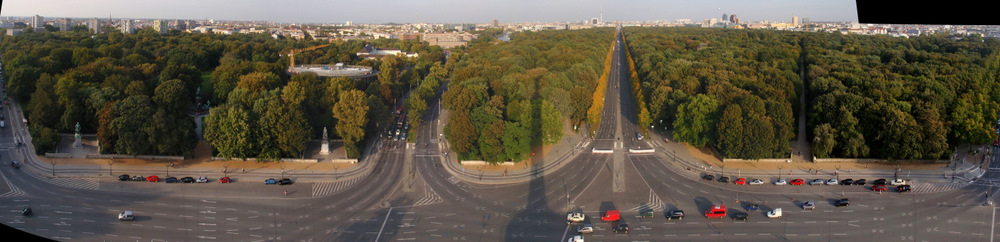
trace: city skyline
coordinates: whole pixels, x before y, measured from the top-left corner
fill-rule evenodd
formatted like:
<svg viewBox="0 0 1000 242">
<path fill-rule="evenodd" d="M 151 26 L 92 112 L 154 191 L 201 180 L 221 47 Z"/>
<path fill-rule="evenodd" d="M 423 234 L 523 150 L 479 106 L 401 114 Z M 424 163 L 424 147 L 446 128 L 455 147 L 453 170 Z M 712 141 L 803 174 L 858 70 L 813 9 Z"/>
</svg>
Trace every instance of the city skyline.
<svg viewBox="0 0 1000 242">
<path fill-rule="evenodd" d="M 157 1 L 138 5 L 131 1 L 109 0 L 67 2 L 54 0 L 24 1 L 4 1 L 0 16 L 31 16 L 35 15 L 77 18 L 137 18 L 160 19 L 205 19 L 267 21 L 283 23 L 342 23 L 348 21 L 359 23 L 489 23 L 496 18 L 500 23 L 521 22 L 574 22 L 603 17 L 604 22 L 688 19 L 698 21 L 735 14 L 743 21 L 790 21 L 793 15 L 813 21 L 858 21 L 855 1 L 842 0 L 818 2 L 808 2 L 784 0 L 750 1 L 718 0 L 704 2 L 639 0 L 631 1 L 612 1 L 592 0 L 574 1 L 556 0 L 534 1 L 500 1 L 492 0 L 474 1 L 434 0 L 418 2 L 392 0 L 367 3 L 355 3 L 344 1 L 326 1 L 310 0 L 286 3 L 257 0 L 245 1 L 226 0 L 209 2 L 184 0 L 167 2 Z"/>
</svg>

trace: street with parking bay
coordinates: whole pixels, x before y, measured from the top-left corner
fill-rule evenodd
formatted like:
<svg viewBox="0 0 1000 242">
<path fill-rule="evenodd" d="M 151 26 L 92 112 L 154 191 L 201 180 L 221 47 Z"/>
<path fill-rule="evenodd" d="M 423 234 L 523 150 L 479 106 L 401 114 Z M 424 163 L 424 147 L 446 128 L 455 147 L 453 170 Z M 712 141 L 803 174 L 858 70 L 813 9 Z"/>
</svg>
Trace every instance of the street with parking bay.
<svg viewBox="0 0 1000 242">
<path fill-rule="evenodd" d="M 989 204 L 1000 180 L 1000 162 L 990 156 L 985 172 L 973 175 L 979 168 L 962 162 L 953 164 L 963 176 L 942 173 L 941 169 L 914 170 L 903 176 L 891 169 L 858 169 L 810 173 L 798 170 L 790 176 L 771 169 L 738 170 L 704 167 L 678 143 L 669 143 L 657 133 L 639 140 L 634 106 L 620 37 L 616 39 L 603 121 L 593 140 L 586 140 L 548 161 L 526 168 L 522 173 L 500 176 L 463 172 L 439 135 L 446 114 L 438 109 L 425 114 L 416 143 L 388 140 L 373 141 L 374 153 L 357 168 L 369 170 L 351 177 L 288 175 L 296 183 L 285 186 L 263 184 L 263 179 L 274 174 L 230 174 L 234 183 L 218 183 L 219 171 L 204 172 L 180 168 L 169 171 L 177 177 L 205 175 L 214 181 L 203 184 L 174 184 L 120 181 L 110 176 L 48 176 L 49 164 L 39 161 L 31 145 L 15 146 L 17 140 L 31 141 L 22 124 L 15 122 L 0 131 L 0 157 L 4 162 L 23 161 L 20 170 L 6 166 L 0 170 L 0 223 L 31 234 L 55 240 L 248 241 L 301 240 L 344 241 L 563 241 L 577 234 L 578 225 L 593 224 L 595 232 L 583 235 L 589 241 L 693 241 L 704 240 L 797 241 L 814 240 L 992 241 L 995 235 L 996 208 Z M 780 175 L 782 179 L 868 179 L 869 185 L 773 185 Z M 870 182 L 880 178 L 892 180 L 897 176 L 910 182 L 913 192 L 901 193 L 872 191 Z M 716 205 L 726 205 L 728 213 L 749 212 L 748 220 L 706 219 L 703 212 Z M 621 210 L 621 221 L 630 225 L 629 233 L 614 233 L 609 222 L 600 221 L 602 211 Z M 703 174 L 762 179 L 764 184 L 746 186 L 701 179 Z M 566 224 L 566 214 L 580 211 L 587 216 L 583 223 Z M 4 109 L 13 121 L 23 117 L 16 103 Z M 134 211 L 136 221 L 118 221 L 116 215 L 123 210 Z M 682 209 L 686 215 L 683 220 L 666 220 L 666 213 Z M 766 213 L 778 207 L 784 211 L 780 218 L 767 218 Z M 834 201 L 849 197 L 850 206 L 836 208 Z M 34 216 L 21 216 L 21 209 L 31 206 Z M 814 210 L 801 209 L 808 200 L 817 204 Z M 654 217 L 642 217 L 639 212 L 653 210 Z M 757 204 L 760 210 L 746 211 L 749 204 Z"/>
</svg>

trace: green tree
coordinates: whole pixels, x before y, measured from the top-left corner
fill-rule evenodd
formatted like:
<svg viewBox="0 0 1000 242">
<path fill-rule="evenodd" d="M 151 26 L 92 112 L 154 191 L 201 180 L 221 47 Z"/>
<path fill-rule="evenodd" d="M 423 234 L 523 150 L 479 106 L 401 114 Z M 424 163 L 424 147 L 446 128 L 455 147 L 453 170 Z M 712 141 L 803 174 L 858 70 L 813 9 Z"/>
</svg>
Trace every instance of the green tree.
<svg viewBox="0 0 1000 242">
<path fill-rule="evenodd" d="M 540 109 L 541 119 L 541 136 L 543 144 L 554 144 L 559 142 L 563 135 L 563 125 L 560 112 L 551 103 L 546 100 L 542 100 Z"/>
<path fill-rule="evenodd" d="M 426 101 L 418 95 L 410 95 L 405 103 L 405 107 L 409 114 L 407 117 L 408 119 L 408 123 L 415 125 L 419 125 L 422 121 L 422 116 L 428 109 Z"/>
<path fill-rule="evenodd" d="M 117 102 L 114 108 L 115 118 L 111 121 L 110 126 L 111 130 L 117 138 L 114 149 L 118 154 L 135 155 L 143 155 L 150 154 L 152 150 L 152 144 L 149 143 L 149 135 L 146 130 L 150 118 L 153 113 L 150 100 L 146 95 L 138 95 L 126 98 L 120 102 Z"/>
<path fill-rule="evenodd" d="M 159 107 L 164 108 L 167 113 L 174 114 L 183 114 L 191 107 L 192 103 L 191 98 L 187 94 L 186 88 L 181 80 L 177 79 L 174 79 L 162 82 L 155 89 L 153 99 L 154 103 Z"/>
<path fill-rule="evenodd" d="M 739 104 L 732 104 L 725 108 L 717 124 L 718 140 L 718 148 L 723 157 L 740 157 L 743 152 L 745 144 L 743 141 L 743 137 L 745 136 L 743 116 L 742 115 L 743 111 Z"/>
<path fill-rule="evenodd" d="M 218 151 L 218 156 L 223 157 L 228 159 L 235 158 L 245 159 L 251 157 L 256 149 L 256 137 L 253 137 L 253 129 L 255 129 L 250 113 L 239 107 L 232 105 L 223 105 L 211 109 L 210 114 L 205 120 L 204 138 L 212 147 Z"/>
<path fill-rule="evenodd" d="M 812 152 L 815 157 L 822 158 L 827 158 L 832 156 L 833 149 L 836 145 L 836 131 L 829 123 L 825 123 L 818 126 L 814 129 L 814 137 L 812 143 Z"/>
<path fill-rule="evenodd" d="M 445 134 L 454 151 L 463 159 L 477 157 L 479 153 L 476 144 L 478 132 L 472 121 L 468 111 L 463 110 L 453 111 L 445 130 Z"/>
<path fill-rule="evenodd" d="M 364 128 L 367 123 L 367 118 L 369 106 L 366 101 L 365 94 L 357 90 L 354 90 L 341 94 L 338 102 L 333 106 L 333 115 L 337 120 L 336 130 L 338 134 L 345 142 L 345 148 L 349 157 L 354 158 L 360 157 L 360 149 L 357 144 L 363 138 L 365 133 Z"/>
<path fill-rule="evenodd" d="M 692 98 L 687 102 L 680 104 L 677 109 L 676 119 L 673 123 L 674 133 L 674 138 L 679 141 L 687 142 L 694 146 L 702 147 L 706 145 L 714 142 L 716 133 L 715 129 L 718 116 L 719 105 L 717 101 L 709 95 L 699 94 Z"/>
<path fill-rule="evenodd" d="M 493 164 L 508 160 L 504 151 L 503 136 L 505 132 L 505 124 L 503 120 L 496 120 L 483 129 L 482 135 L 479 136 L 478 142 L 479 150 L 481 151 L 483 159 Z"/>
</svg>

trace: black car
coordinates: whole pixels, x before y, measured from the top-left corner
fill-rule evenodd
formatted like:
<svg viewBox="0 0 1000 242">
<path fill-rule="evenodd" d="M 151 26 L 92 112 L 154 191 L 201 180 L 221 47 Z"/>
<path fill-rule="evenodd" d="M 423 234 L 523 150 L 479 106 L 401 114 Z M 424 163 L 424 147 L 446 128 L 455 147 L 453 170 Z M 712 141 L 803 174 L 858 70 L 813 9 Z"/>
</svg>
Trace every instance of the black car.
<svg viewBox="0 0 1000 242">
<path fill-rule="evenodd" d="M 845 179 L 840 182 L 840 185 L 852 185 L 854 181 L 853 179 Z"/>
<path fill-rule="evenodd" d="M 669 220 L 677 219 L 682 220 L 684 217 L 684 212 L 681 210 L 673 210 L 666 215 L 666 218 Z"/>
<path fill-rule="evenodd" d="M 118 176 L 119 181 L 128 181 L 132 178 L 129 175 L 125 174 Z"/>
<path fill-rule="evenodd" d="M 11 166 L 16 169 L 19 169 L 21 165 L 20 164 L 17 160 L 11 162 Z"/>
<path fill-rule="evenodd" d="M 847 198 L 842 198 L 844 199 L 840 199 L 836 201 L 835 201 L 834 205 L 837 207 L 845 206 L 849 206 L 850 202 L 849 201 Z"/>
<path fill-rule="evenodd" d="M 724 183 L 728 183 L 730 181 L 729 177 L 722 177 L 717 181 Z"/>
<path fill-rule="evenodd" d="M 708 180 L 710 181 L 715 179 L 715 177 L 716 176 L 707 174 L 702 177 L 704 180 Z"/>
<path fill-rule="evenodd" d="M 625 223 L 621 223 L 614 227 L 614 232 L 617 233 L 628 233 L 629 229 L 628 225 Z"/>
<path fill-rule="evenodd" d="M 289 185 L 293 184 L 292 180 L 291 180 L 288 178 L 284 178 L 276 182 L 280 185 Z"/>
<path fill-rule="evenodd" d="M 911 191 L 911 189 L 910 185 L 901 185 L 896 187 L 896 191 L 901 193 L 903 192 L 907 192 Z"/>
<path fill-rule="evenodd" d="M 860 179 L 855 181 L 854 181 L 853 185 L 866 185 L 866 179 Z"/>
<path fill-rule="evenodd" d="M 29 207 L 27 207 L 21 210 L 21 215 L 27 217 L 33 216 L 32 215 L 33 213 L 31 208 Z"/>
<path fill-rule="evenodd" d="M 141 176 L 133 176 L 131 179 L 131 181 L 146 181 L 145 177 Z"/>
<path fill-rule="evenodd" d="M 164 181 L 166 183 L 178 183 L 178 179 L 175 177 L 167 177 L 169 178 L 165 178 Z"/>
<path fill-rule="evenodd" d="M 873 180 L 873 185 L 885 185 L 887 183 L 886 179 L 878 179 L 874 181 Z"/>
<path fill-rule="evenodd" d="M 195 179 L 192 177 L 184 177 L 179 180 L 183 183 L 195 183 Z"/>
<path fill-rule="evenodd" d="M 740 220 L 744 221 L 748 220 L 748 214 L 746 213 L 740 212 L 736 212 L 735 214 L 734 212 L 733 219 L 736 220 Z"/>
</svg>

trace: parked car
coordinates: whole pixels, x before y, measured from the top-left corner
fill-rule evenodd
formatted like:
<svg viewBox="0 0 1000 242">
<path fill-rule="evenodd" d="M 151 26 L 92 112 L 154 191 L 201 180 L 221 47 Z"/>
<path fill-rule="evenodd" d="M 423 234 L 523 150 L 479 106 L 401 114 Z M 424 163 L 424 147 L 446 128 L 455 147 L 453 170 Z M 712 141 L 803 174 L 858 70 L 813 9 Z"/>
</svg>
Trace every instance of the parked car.
<svg viewBox="0 0 1000 242">
<path fill-rule="evenodd" d="M 854 181 L 853 179 L 845 179 L 840 182 L 841 185 L 852 185 Z"/>
<path fill-rule="evenodd" d="M 748 183 L 751 185 L 761 185 L 765 183 L 762 180 L 758 179 L 753 179 Z"/>
<path fill-rule="evenodd" d="M 784 179 L 779 179 L 773 184 L 778 185 L 786 185 L 787 183 L 788 182 Z"/>
<path fill-rule="evenodd" d="M 911 191 L 911 189 L 910 185 L 901 185 L 896 187 L 896 191 L 901 193 L 903 192 L 907 192 Z"/>
<path fill-rule="evenodd" d="M 896 179 L 892 181 L 891 180 L 890 185 L 898 186 L 901 185 L 905 185 L 907 184 L 905 180 L 901 179 Z"/>
<path fill-rule="evenodd" d="M 807 202 L 803 204 L 803 209 L 806 210 L 814 210 L 815 208 L 815 203 L 812 201 L 807 201 Z"/>
<path fill-rule="evenodd" d="M 710 181 L 715 179 L 715 176 L 713 175 L 706 174 L 702 176 L 702 179 L 707 180 L 709 180 Z"/>
<path fill-rule="evenodd" d="M 278 181 L 278 185 L 289 185 L 293 184 L 292 180 L 291 180 L 288 178 L 284 178 Z"/>
<path fill-rule="evenodd" d="M 780 218 L 782 215 L 782 209 L 780 208 L 775 208 L 775 209 L 767 213 L 767 217 L 770 218 Z"/>
<path fill-rule="evenodd" d="M 737 178 L 735 182 L 734 183 L 738 185 L 745 185 L 747 182 L 745 178 Z"/>
<path fill-rule="evenodd" d="M 179 180 L 183 183 L 195 183 L 195 179 L 192 177 L 184 177 Z"/>
<path fill-rule="evenodd" d="M 810 185 L 822 185 L 826 182 L 824 180 L 820 179 L 815 179 L 809 182 Z"/>
<path fill-rule="evenodd" d="M 800 179 L 795 179 L 788 183 L 791 185 L 803 185 L 805 183 L 804 180 Z"/>
<path fill-rule="evenodd" d="M 831 179 L 826 182 L 826 185 L 838 185 L 839 183 L 837 179 Z"/>
<path fill-rule="evenodd" d="M 145 179 L 149 182 L 157 182 L 159 181 L 159 177 L 154 175 L 152 176 L 150 176 Z"/>
<path fill-rule="evenodd" d="M 208 181 L 207 177 L 203 176 L 199 177 L 196 181 L 198 183 L 207 183 Z"/>
<path fill-rule="evenodd" d="M 277 184 L 277 181 L 275 179 L 271 178 L 264 180 L 265 185 L 266 184 Z"/>
<path fill-rule="evenodd" d="M 855 181 L 854 181 L 853 185 L 866 185 L 866 179 L 860 179 Z"/>
<path fill-rule="evenodd" d="M 724 183 L 728 183 L 730 179 L 728 178 L 730 177 L 727 177 L 723 176 L 725 177 L 720 177 L 718 181 Z"/>
<path fill-rule="evenodd" d="M 230 183 L 231 181 L 232 180 L 228 177 L 223 177 L 219 179 L 219 182 L 222 183 Z"/>
<path fill-rule="evenodd" d="M 887 183 L 886 179 L 878 179 L 874 181 L 873 180 L 873 185 L 885 185 Z"/>
<path fill-rule="evenodd" d="M 849 199 L 845 198 L 843 198 L 838 200 L 833 204 L 837 207 L 845 206 L 849 206 L 850 202 L 849 203 Z"/>
<path fill-rule="evenodd" d="M 118 176 L 119 181 L 128 181 L 132 178 L 129 175 L 125 174 Z"/>
<path fill-rule="evenodd" d="M 679 219 L 677 220 L 682 220 L 684 217 L 685 216 L 683 211 L 681 210 L 674 210 L 669 212 L 668 212 L 666 217 L 668 220 Z"/>
<path fill-rule="evenodd" d="M 872 188 L 873 191 L 885 191 L 887 190 L 885 186 L 883 185 L 873 185 Z"/>
<path fill-rule="evenodd" d="M 133 176 L 131 179 L 131 181 L 146 181 L 145 177 L 141 176 Z"/>
<path fill-rule="evenodd" d="M 736 212 L 735 214 L 734 212 L 733 219 L 735 220 L 739 220 L 744 221 L 748 220 L 748 214 L 743 212 Z"/>
<path fill-rule="evenodd" d="M 567 215 L 567 224 L 582 222 L 585 220 L 585 216 L 583 213 L 577 212 L 572 212 Z"/>
<path fill-rule="evenodd" d="M 167 183 L 177 183 L 178 181 L 179 180 L 175 177 L 168 177 L 164 179 L 164 182 Z"/>
<path fill-rule="evenodd" d="M 577 229 L 577 232 L 583 234 L 589 233 L 593 233 L 594 231 L 592 224 L 584 224 Z"/>
</svg>

